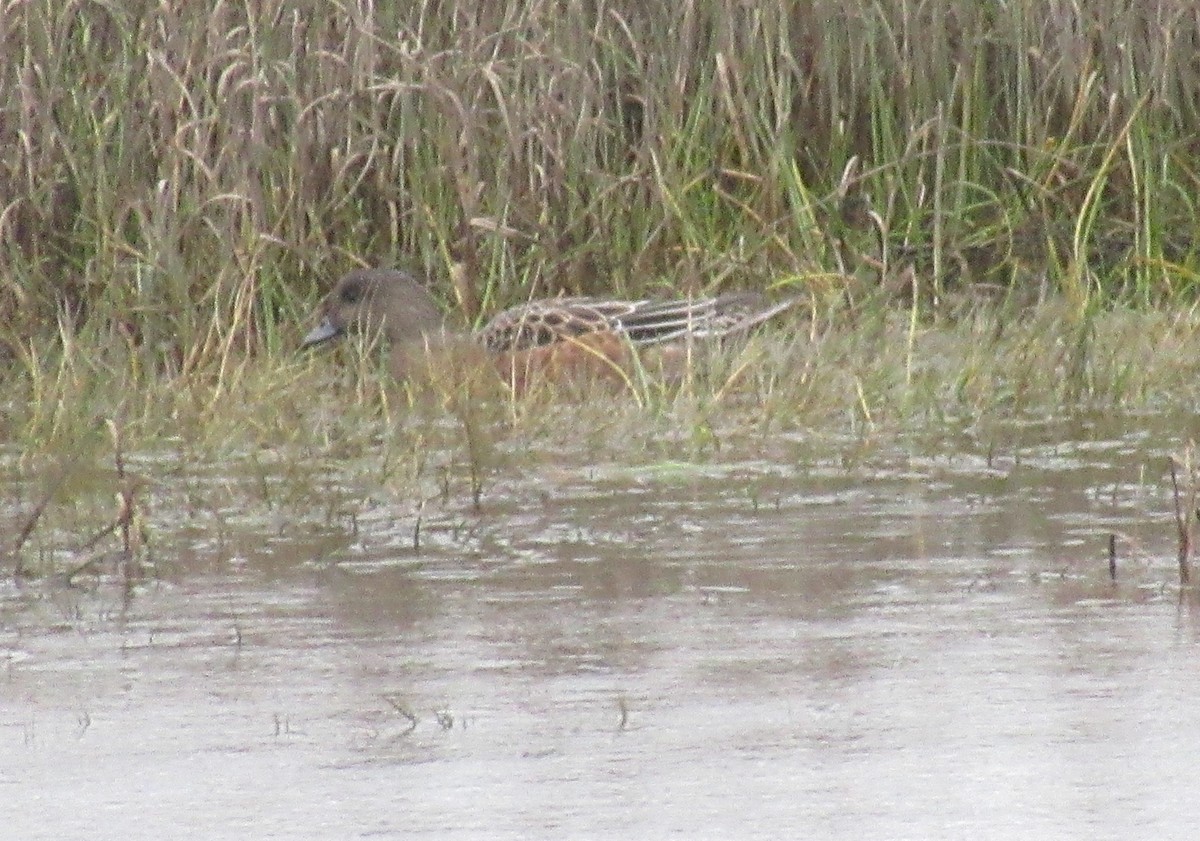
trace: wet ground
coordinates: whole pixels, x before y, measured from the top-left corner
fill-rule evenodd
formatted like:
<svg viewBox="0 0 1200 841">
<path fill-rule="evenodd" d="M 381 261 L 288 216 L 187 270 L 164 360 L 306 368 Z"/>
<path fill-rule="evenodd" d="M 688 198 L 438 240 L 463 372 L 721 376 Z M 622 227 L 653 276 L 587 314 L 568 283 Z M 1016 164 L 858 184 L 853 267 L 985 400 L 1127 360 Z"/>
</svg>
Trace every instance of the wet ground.
<svg viewBox="0 0 1200 841">
<path fill-rule="evenodd" d="M 493 486 L 478 514 L 467 505 L 427 506 L 414 550 L 415 514 L 405 506 L 366 504 L 342 527 L 183 533 L 157 577 L 127 590 L 109 578 L 70 588 L 49 580 L 0 588 L 0 789 L 5 837 L 18 838 L 879 838 L 1193 838 L 1200 823 L 1194 780 L 1200 748 L 1200 627 L 1196 598 L 1179 592 L 1164 439 L 1137 420 L 1032 426 L 998 447 L 970 436 L 928 446 L 818 454 L 800 439 L 726 451 L 702 464 L 602 465 L 586 470 L 540 467 Z M 1118 581 L 1108 580 L 1108 534 L 1119 534 Z"/>
</svg>

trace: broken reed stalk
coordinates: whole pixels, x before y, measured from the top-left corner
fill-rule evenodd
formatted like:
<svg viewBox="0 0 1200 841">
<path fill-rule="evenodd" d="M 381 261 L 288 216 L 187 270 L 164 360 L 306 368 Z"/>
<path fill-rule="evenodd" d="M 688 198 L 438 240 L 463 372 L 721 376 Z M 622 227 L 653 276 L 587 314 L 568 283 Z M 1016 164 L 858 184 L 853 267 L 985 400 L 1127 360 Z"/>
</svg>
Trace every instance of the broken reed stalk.
<svg viewBox="0 0 1200 841">
<path fill-rule="evenodd" d="M 481 500 L 486 478 L 486 467 L 484 462 L 490 443 L 485 440 L 479 428 L 479 418 L 468 400 L 461 400 L 456 408 L 460 409 L 458 416 L 463 429 L 467 453 L 472 504 L 476 512 L 481 511 Z"/>
<path fill-rule="evenodd" d="M 1190 442 L 1184 453 L 1184 466 L 1189 480 L 1187 491 L 1188 499 L 1185 506 L 1182 497 L 1179 475 L 1179 464 L 1173 456 L 1169 460 L 1173 488 L 1174 506 L 1178 537 L 1178 562 L 1180 583 L 1183 587 L 1190 583 L 1190 559 L 1193 543 L 1192 525 L 1193 513 L 1196 509 L 1196 489 L 1192 474 L 1192 460 L 1193 446 Z"/>
<path fill-rule="evenodd" d="M 117 524 L 120 528 L 122 543 L 122 550 L 127 563 L 131 557 L 131 528 L 135 514 L 135 502 L 134 493 L 125 468 L 121 431 L 120 426 L 114 421 L 110 420 L 108 424 L 113 441 L 115 466 L 118 480 L 118 507 Z"/>
<path fill-rule="evenodd" d="M 20 579 L 28 574 L 20 555 L 21 550 L 36 526 L 41 517 L 56 493 L 73 471 L 81 456 L 77 451 L 61 469 L 59 473 L 49 485 L 28 516 L 18 533 L 11 550 L 11 556 L 13 560 L 13 579 Z"/>
<path fill-rule="evenodd" d="M 424 504 L 424 499 L 418 503 L 417 509 L 416 520 L 413 531 L 412 546 L 414 552 L 420 552 L 421 548 L 421 533 Z"/>
<path fill-rule="evenodd" d="M 109 420 L 107 424 L 113 441 L 115 466 L 117 477 L 117 513 L 114 519 L 90 535 L 80 546 L 79 552 L 91 552 L 107 536 L 119 532 L 121 541 L 118 567 L 127 584 L 140 576 L 140 570 L 134 565 L 134 525 L 138 518 L 136 497 L 137 483 L 136 477 L 130 477 L 125 466 L 121 429 L 116 421 Z M 92 557 L 67 573 L 65 577 L 70 584 L 80 573 L 97 569 L 100 557 Z"/>
<path fill-rule="evenodd" d="M 396 712 L 408 722 L 408 726 L 402 735 L 406 735 L 414 731 L 419 723 L 416 715 L 399 699 L 391 695 L 384 695 L 383 698 Z"/>
</svg>

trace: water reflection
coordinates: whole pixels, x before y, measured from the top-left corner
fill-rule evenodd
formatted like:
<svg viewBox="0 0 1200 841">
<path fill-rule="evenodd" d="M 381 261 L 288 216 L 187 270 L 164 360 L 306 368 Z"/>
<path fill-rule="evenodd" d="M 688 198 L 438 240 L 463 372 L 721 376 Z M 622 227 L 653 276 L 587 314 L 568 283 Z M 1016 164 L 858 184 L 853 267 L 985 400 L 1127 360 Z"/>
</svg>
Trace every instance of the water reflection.
<svg viewBox="0 0 1200 841">
<path fill-rule="evenodd" d="M 954 451 L 877 451 L 851 465 L 780 444 L 769 455 L 752 447 L 717 464 L 637 470 L 614 464 L 577 472 L 535 467 L 486 498 L 482 514 L 463 508 L 424 512 L 419 550 L 412 545 L 416 513 L 380 505 L 361 511 L 356 533 L 268 534 L 182 542 L 166 574 L 133 590 L 4 584 L 0 778 L 18 812 L 9 822 L 14 837 L 313 837 L 843 837 L 932 838 L 1190 837 L 1200 813 L 1188 788 L 1197 744 L 1190 721 L 1199 684 L 1194 602 L 1177 596 L 1169 503 L 1145 435 L 1084 436 L 1064 445 L 1046 428 L 1047 441 L 991 454 L 975 440 Z M 1106 535 L 1122 533 L 1120 580 L 1107 581 Z"/>
</svg>

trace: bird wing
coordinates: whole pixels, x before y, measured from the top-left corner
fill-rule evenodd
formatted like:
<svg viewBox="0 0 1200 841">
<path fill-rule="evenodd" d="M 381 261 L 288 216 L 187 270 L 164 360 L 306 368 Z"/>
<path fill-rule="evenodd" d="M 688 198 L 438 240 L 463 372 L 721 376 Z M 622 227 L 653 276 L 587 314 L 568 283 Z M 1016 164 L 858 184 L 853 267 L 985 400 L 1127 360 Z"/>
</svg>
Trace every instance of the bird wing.
<svg viewBox="0 0 1200 841">
<path fill-rule="evenodd" d="M 656 302 L 640 302 L 627 314 L 619 317 L 620 331 L 626 334 L 634 344 L 655 344 L 683 338 L 715 338 L 749 330 L 795 305 L 799 299 L 793 298 L 770 305 L 760 294 L 752 292 L 737 292 L 711 298 Z"/>
<path fill-rule="evenodd" d="M 478 337 L 489 350 L 496 352 L 522 350 L 597 333 L 607 332 L 625 336 L 635 345 L 656 344 L 686 337 L 713 338 L 747 330 L 794 306 L 799 299 L 793 298 L 769 305 L 761 294 L 750 292 L 737 292 L 710 298 L 665 301 L 651 300 L 614 300 L 580 297 L 539 300 L 508 309 L 500 313 L 478 332 Z"/>
<path fill-rule="evenodd" d="M 634 311 L 642 302 L 620 301 L 581 297 L 533 301 L 501 312 L 479 331 L 478 337 L 489 350 L 496 352 L 522 350 L 546 345 L 554 342 L 600 332 L 614 332 L 621 318 Z"/>
</svg>

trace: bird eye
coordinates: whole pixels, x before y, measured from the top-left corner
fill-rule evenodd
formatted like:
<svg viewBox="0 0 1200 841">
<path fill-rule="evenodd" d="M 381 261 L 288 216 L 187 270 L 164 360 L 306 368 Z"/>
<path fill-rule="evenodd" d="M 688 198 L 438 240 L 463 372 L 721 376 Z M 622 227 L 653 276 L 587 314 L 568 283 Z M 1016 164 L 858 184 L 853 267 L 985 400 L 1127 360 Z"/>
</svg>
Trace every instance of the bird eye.
<svg viewBox="0 0 1200 841">
<path fill-rule="evenodd" d="M 339 293 L 339 297 L 342 302 L 348 304 L 354 304 L 358 302 L 362 295 L 362 288 L 360 284 L 354 283 L 350 283 L 343 286 Z"/>
</svg>

